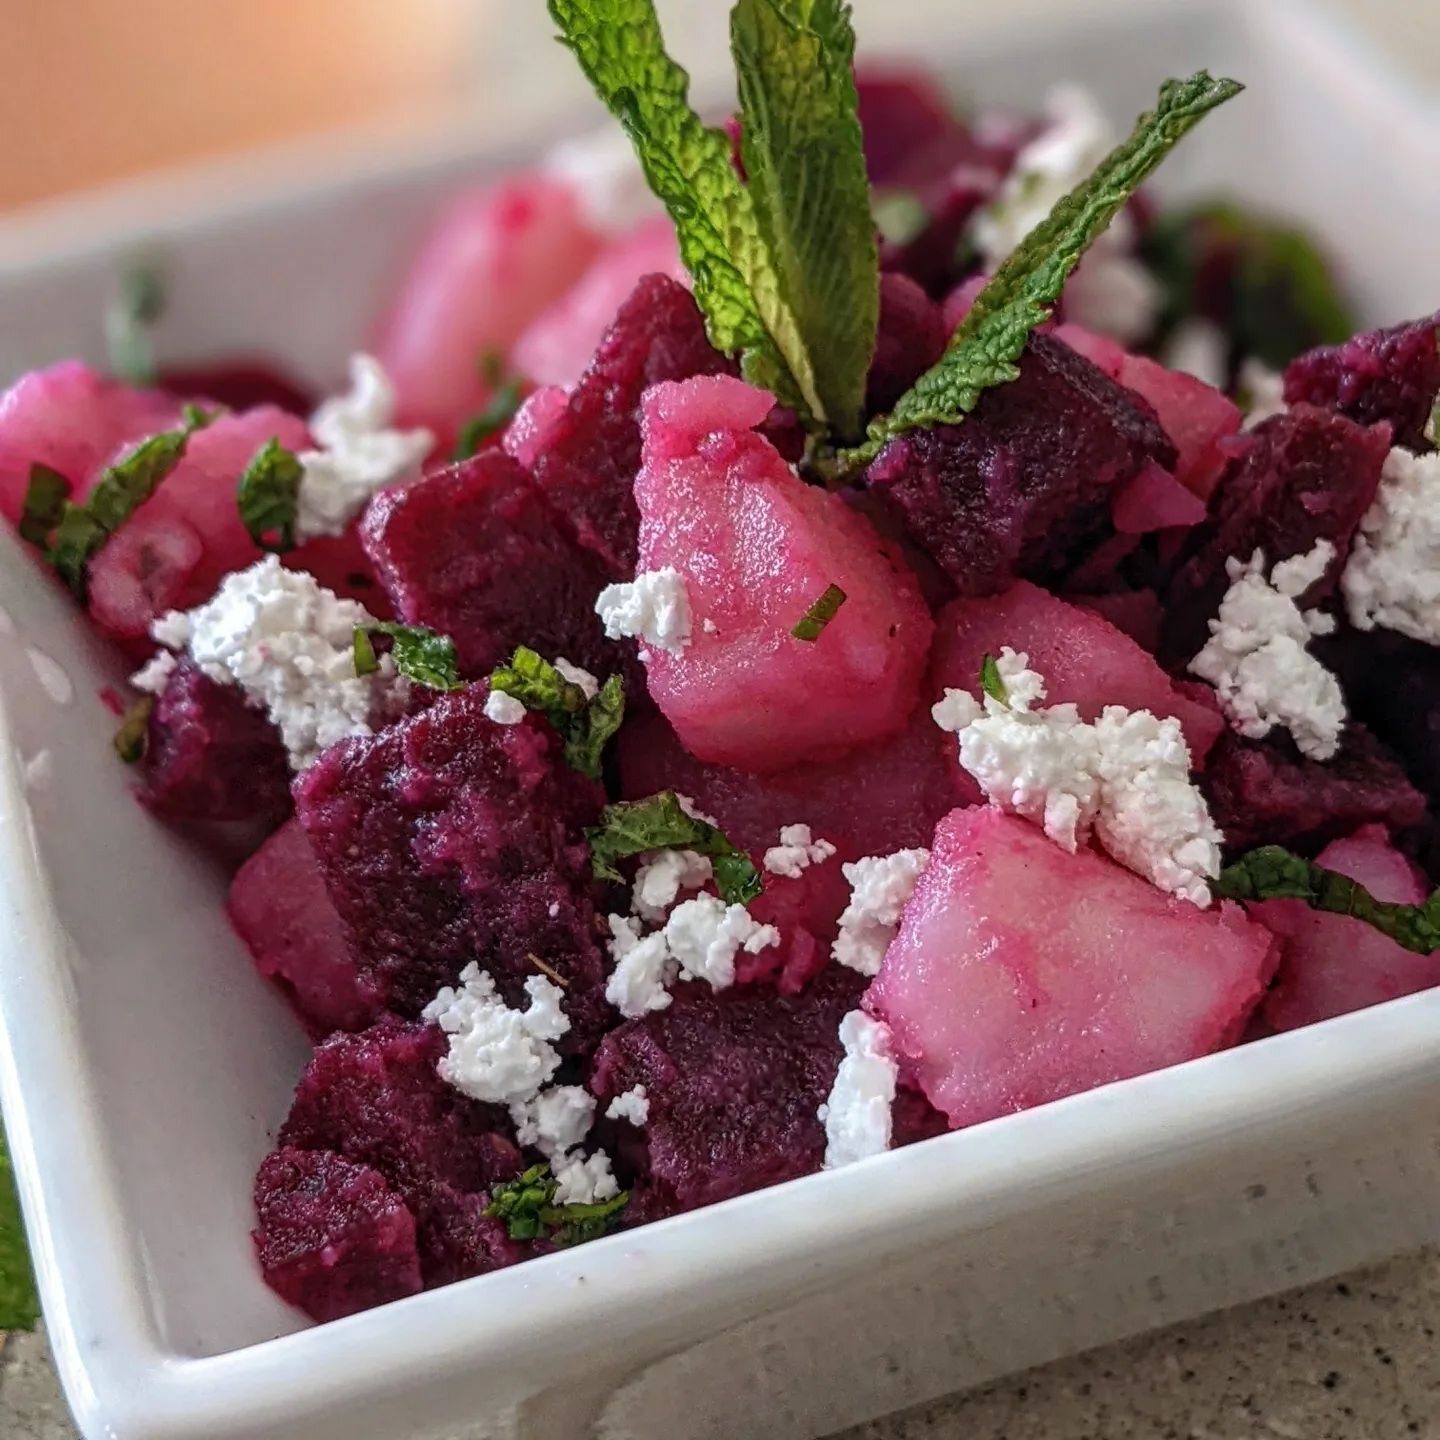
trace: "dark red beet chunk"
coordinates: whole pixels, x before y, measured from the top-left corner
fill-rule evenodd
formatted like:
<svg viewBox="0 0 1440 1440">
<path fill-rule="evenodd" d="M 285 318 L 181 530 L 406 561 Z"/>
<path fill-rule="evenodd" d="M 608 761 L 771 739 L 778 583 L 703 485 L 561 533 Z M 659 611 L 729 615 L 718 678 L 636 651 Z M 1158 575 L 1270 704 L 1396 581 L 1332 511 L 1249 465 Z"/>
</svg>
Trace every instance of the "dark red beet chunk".
<svg viewBox="0 0 1440 1440">
<path fill-rule="evenodd" d="M 334 1152 L 377 1170 L 414 1214 L 425 1283 L 430 1286 L 484 1272 L 524 1257 L 521 1248 L 510 1244 L 500 1223 L 482 1216 L 491 1186 L 518 1176 L 524 1163 L 505 1110 L 476 1102 L 441 1080 L 435 1068 L 448 1045 L 438 1027 L 387 1020 L 358 1035 L 337 1034 L 317 1048 L 299 1084 L 289 1117 L 279 1135 L 280 1146 Z"/>
<path fill-rule="evenodd" d="M 1147 404 L 1065 345 L 1045 334 L 1032 334 L 1017 381 L 987 391 L 963 424 L 914 431 L 891 442 L 869 469 L 868 484 L 899 516 L 914 543 L 929 553 L 965 596 L 998 593 L 1018 576 L 1052 582 L 1111 533 L 1110 491 L 1152 461 L 1168 468 L 1175 464 L 1175 450 Z"/>
<path fill-rule="evenodd" d="M 1390 444 L 1388 426 L 1361 427 L 1350 420 L 1303 404 L 1260 425 L 1220 481 L 1211 498 L 1209 519 L 1192 531 L 1165 594 L 1164 651 L 1173 658 L 1186 659 L 1200 650 L 1229 583 L 1225 562 L 1231 555 L 1247 559 L 1260 548 L 1269 564 L 1309 552 L 1319 539 L 1332 541 L 1337 552 L 1326 576 L 1304 595 L 1307 607 L 1320 603 L 1334 592 L 1356 527 L 1372 501 Z"/>
<path fill-rule="evenodd" d="M 715 993 L 700 985 L 678 987 L 671 1007 L 622 1025 L 603 1041 L 592 1068 L 589 1086 L 602 1104 L 638 1083 L 646 1086 L 650 1101 L 643 1156 L 632 1150 L 629 1158 L 641 1167 L 633 1209 L 645 1218 L 691 1209 L 814 1172 L 822 1162 L 826 1137 L 815 1112 L 829 1094 L 842 1055 L 837 1030 L 844 1013 L 856 1006 L 866 981 L 852 972 L 832 966 L 797 998 L 778 997 L 768 991 L 736 990 Z"/>
<path fill-rule="evenodd" d="M 876 187 L 906 187 L 934 178 L 964 159 L 974 143 L 930 74 L 924 70 L 865 68 L 857 72 L 856 81 L 865 157 L 870 181 Z"/>
<path fill-rule="evenodd" d="M 473 960 L 491 973 L 509 1004 L 525 1006 L 524 980 L 537 973 L 526 955 L 537 955 L 569 983 L 564 1005 L 573 1025 L 561 1048 L 585 1052 L 613 1017 L 603 999 L 606 962 L 596 942 L 587 848 L 580 831 L 599 816 L 600 790 L 564 765 L 554 733 L 540 721 L 502 727 L 485 717 L 483 685 L 437 698 L 429 707 L 372 737 L 355 737 L 330 748 L 296 783 L 297 811 L 346 931 L 360 980 L 398 1013 L 414 1017 Z"/>
<path fill-rule="evenodd" d="M 494 449 L 426 477 L 423 483 L 384 492 L 371 505 L 361 525 L 364 544 L 401 620 L 429 627 L 454 638 L 462 674 L 481 677 L 522 644 L 605 675 L 619 666 L 623 652 L 606 640 L 594 613 L 595 597 L 610 577 L 598 559 L 580 546 L 519 464 Z"/>
<path fill-rule="evenodd" d="M 1358 335 L 1338 345 L 1319 347 L 1295 358 L 1285 371 L 1284 397 L 1289 404 L 1303 402 L 1339 413 L 1363 425 L 1384 421 L 1392 426 L 1394 443 L 1412 450 L 1429 450 L 1424 433 L 1440 388 L 1440 314 L 1394 327 Z"/>
<path fill-rule="evenodd" d="M 867 380 L 866 405 L 872 413 L 889 410 L 914 381 L 938 360 L 948 340 L 942 310 L 915 281 L 903 274 L 888 273 L 881 275 L 879 323 L 876 346 Z"/>
<path fill-rule="evenodd" d="M 290 778 L 287 756 L 277 730 L 263 714 L 249 706 L 239 688 L 214 682 L 188 660 L 179 662 L 156 701 L 148 721 L 146 747 L 139 768 L 141 801 L 166 819 L 190 821 L 256 821 L 275 826 L 291 811 Z"/>
<path fill-rule="evenodd" d="M 643 277 L 614 319 L 584 375 L 570 396 L 567 411 L 556 420 L 548 443 L 532 468 L 544 496 L 572 522 L 582 543 L 599 556 L 612 578 L 629 579 L 635 572 L 639 519 L 632 486 L 642 458 L 638 408 L 643 392 L 655 383 L 733 371 L 732 365 L 709 345 L 700 313 L 688 289 L 663 274 Z"/>
<path fill-rule="evenodd" d="M 300 416 L 308 415 L 315 406 L 317 397 L 272 362 L 242 357 L 236 357 L 212 364 L 165 368 L 158 378 L 158 387 L 183 400 L 199 398 L 216 402 L 232 410 L 239 411 L 270 404 Z"/>
<path fill-rule="evenodd" d="M 347 939 L 308 840 L 297 819 L 289 820 L 242 866 L 231 885 L 226 912 L 260 971 L 285 993 L 314 1038 L 319 1039 L 336 1030 L 359 1030 L 381 1018 L 384 1001 L 361 977 L 351 957 Z"/>
<path fill-rule="evenodd" d="M 1303 758 L 1288 736 L 1249 742 L 1227 732 L 1211 751 L 1201 782 L 1214 817 L 1232 850 L 1241 851 L 1265 844 L 1278 844 L 1309 854 L 1369 823 L 1382 823 L 1395 832 L 1419 825 L 1425 814 L 1425 801 L 1388 750 L 1361 726 L 1351 724 L 1336 758 L 1323 764 Z"/>
<path fill-rule="evenodd" d="M 330 1321 L 419 1292 L 422 1282 L 414 1217 L 378 1171 L 330 1152 L 283 1149 L 266 1158 L 255 1180 L 255 1203 L 259 1225 L 253 1236 L 265 1280 L 280 1296 L 318 1322 Z"/>
</svg>

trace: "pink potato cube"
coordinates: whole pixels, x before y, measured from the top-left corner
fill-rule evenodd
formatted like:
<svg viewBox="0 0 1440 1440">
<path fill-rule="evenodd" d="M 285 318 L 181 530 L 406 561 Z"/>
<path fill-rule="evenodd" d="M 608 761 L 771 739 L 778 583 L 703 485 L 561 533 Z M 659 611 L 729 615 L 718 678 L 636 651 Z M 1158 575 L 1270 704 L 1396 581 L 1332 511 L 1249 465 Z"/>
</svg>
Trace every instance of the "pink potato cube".
<svg viewBox="0 0 1440 1440">
<path fill-rule="evenodd" d="M 953 811 L 938 827 L 931 855 L 865 1004 L 891 1027 L 903 1068 L 956 1129 L 1210 1053 L 1236 1040 L 1273 971 L 1274 938 L 1234 904 L 1203 910 L 1166 894 L 1091 850 L 1069 855 L 1029 824 L 986 808 Z"/>
<path fill-rule="evenodd" d="M 1407 950 L 1365 923 L 1347 916 L 1312 911 L 1301 901 L 1270 901 L 1251 907 L 1251 914 L 1285 941 L 1277 985 L 1265 1003 L 1265 1017 L 1276 1030 L 1287 1030 L 1344 1014 L 1440 984 L 1440 955 L 1420 955 Z M 1367 825 L 1348 838 L 1332 842 L 1319 854 L 1318 863 L 1363 884 L 1378 900 L 1417 905 L 1426 898 L 1425 880 L 1413 863 L 1390 843 L 1383 825 Z"/>
<path fill-rule="evenodd" d="M 692 619 L 690 643 L 677 655 L 653 649 L 648 669 L 649 690 L 689 750 L 700 759 L 762 773 L 804 760 L 835 758 L 859 744 L 901 730 L 914 707 L 933 627 L 916 581 L 894 545 L 836 494 L 806 484 L 754 428 L 767 418 L 773 397 L 729 376 L 711 376 L 651 387 L 642 405 L 643 464 L 634 486 L 641 516 L 640 571 L 674 567 L 686 580 Z M 847 598 L 814 643 L 794 638 L 792 628 L 833 583 Z"/>
</svg>

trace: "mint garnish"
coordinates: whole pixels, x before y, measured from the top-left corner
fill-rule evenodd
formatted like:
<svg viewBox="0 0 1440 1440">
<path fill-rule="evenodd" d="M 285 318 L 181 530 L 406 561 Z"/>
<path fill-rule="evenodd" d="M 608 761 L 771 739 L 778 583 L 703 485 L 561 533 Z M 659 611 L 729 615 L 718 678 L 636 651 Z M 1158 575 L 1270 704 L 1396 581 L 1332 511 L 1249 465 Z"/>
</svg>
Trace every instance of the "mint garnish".
<svg viewBox="0 0 1440 1440">
<path fill-rule="evenodd" d="M 790 632 L 794 638 L 810 643 L 817 641 L 825 628 L 846 600 L 846 594 L 839 586 L 831 583 L 807 610 Z"/>
<path fill-rule="evenodd" d="M 624 686 L 619 674 L 610 676 L 592 700 L 579 685 L 567 679 L 556 667 L 528 647 L 518 647 L 509 663 L 496 668 L 490 675 L 491 690 L 506 693 L 530 709 L 544 714 L 563 739 L 565 759 L 572 768 L 596 781 L 601 777 L 601 758 L 605 745 L 619 729 L 624 717 Z"/>
<path fill-rule="evenodd" d="M 462 461 L 473 457 L 488 440 L 501 431 L 513 420 L 524 399 L 524 383 L 520 377 L 506 374 L 500 357 L 488 354 L 481 362 L 482 375 L 494 390 L 486 404 L 461 427 L 451 457 L 453 461 Z"/>
<path fill-rule="evenodd" d="M 737 849 L 718 828 L 687 813 L 674 791 L 663 791 L 641 800 L 618 802 L 605 807 L 599 825 L 586 831 L 592 854 L 592 870 L 597 879 L 623 883 L 624 879 L 616 864 L 621 859 L 659 849 L 686 848 L 711 858 L 717 891 L 727 904 L 744 904 L 762 893 L 763 886 L 758 872 L 744 851 Z"/>
<path fill-rule="evenodd" d="M 1317 911 L 1345 915 L 1368 924 L 1411 952 L 1428 956 L 1440 948 L 1440 890 L 1435 891 L 1419 906 L 1379 901 L 1361 883 L 1323 867 L 1278 846 L 1265 846 L 1249 852 L 1222 871 L 1212 888 L 1217 898 L 1254 902 L 1276 899 L 1298 899 Z"/>
<path fill-rule="evenodd" d="M 32 544 L 44 546 L 62 517 L 66 503 L 72 492 L 71 482 L 56 470 L 40 462 L 31 464 L 18 530 L 22 538 Z"/>
<path fill-rule="evenodd" d="M 137 764 L 144 757 L 148 736 L 148 723 L 156 698 L 148 694 L 139 698 L 126 713 L 112 740 L 115 751 L 124 764 Z"/>
<path fill-rule="evenodd" d="M 152 329 L 163 313 L 165 302 L 163 285 L 158 272 L 152 265 L 135 264 L 121 276 L 115 298 L 105 311 L 104 326 L 111 371 L 119 379 L 134 386 L 149 386 L 154 384 L 156 376 Z"/>
<path fill-rule="evenodd" d="M 995 657 L 987 652 L 982 659 L 980 671 L 980 684 L 983 693 L 1008 708 L 1009 704 L 1008 690 L 1001 675 Z"/>
<path fill-rule="evenodd" d="M 1110 153 L 1087 179 L 1061 200 L 994 274 L 958 328 L 942 358 L 898 402 L 890 414 L 871 421 L 866 444 L 838 457 L 847 470 L 868 463 L 889 439 L 919 426 L 960 423 L 987 389 L 1017 379 L 1019 359 L 1032 331 L 1049 317 L 1065 283 L 1086 250 L 1177 143 L 1209 112 L 1244 88 L 1234 80 L 1214 79 L 1204 70 L 1186 80 L 1169 80 L 1162 86 L 1156 109 L 1141 116 L 1131 136 Z"/>
<path fill-rule="evenodd" d="M 463 688 L 464 683 L 459 677 L 454 641 L 422 626 L 410 626 L 395 622 L 368 621 L 355 627 L 353 639 L 353 659 L 357 675 L 363 676 L 377 672 L 379 663 L 371 638 L 374 634 L 389 637 L 392 643 L 389 652 L 398 673 L 408 680 L 435 690 L 450 691 Z"/>
<path fill-rule="evenodd" d="M 520 1241 L 549 1240 L 559 1246 L 566 1247 L 599 1238 L 613 1229 L 630 1198 L 628 1191 L 622 1191 L 607 1201 L 585 1204 L 574 1203 L 558 1206 L 553 1202 L 558 1186 L 547 1163 L 530 1167 L 516 1180 L 494 1186 L 484 1215 L 503 1221 L 510 1239 Z"/>
<path fill-rule="evenodd" d="M 11 1166 L 3 1133 L 0 1131 L 0 1331 L 31 1331 L 39 1321 L 39 1306 L 18 1199 L 13 1183 Z"/>
<path fill-rule="evenodd" d="M 273 437 L 254 456 L 239 479 L 237 486 L 237 504 L 242 522 L 254 543 L 262 549 L 279 554 L 295 547 L 299 490 L 303 477 L 303 466 L 295 454 Z"/>
</svg>

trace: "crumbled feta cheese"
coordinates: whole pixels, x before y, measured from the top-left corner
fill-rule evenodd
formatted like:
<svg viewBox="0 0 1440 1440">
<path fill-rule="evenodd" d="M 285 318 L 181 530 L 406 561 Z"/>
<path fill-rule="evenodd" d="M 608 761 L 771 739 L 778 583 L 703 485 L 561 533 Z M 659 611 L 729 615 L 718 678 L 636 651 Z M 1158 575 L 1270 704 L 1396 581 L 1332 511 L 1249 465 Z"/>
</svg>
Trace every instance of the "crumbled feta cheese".
<svg viewBox="0 0 1440 1440">
<path fill-rule="evenodd" d="M 703 894 L 678 905 L 668 919 L 663 933 L 672 955 L 680 963 L 680 979 L 703 979 L 716 991 L 734 984 L 736 955 L 743 949 L 751 955 L 780 942 L 780 934 L 775 927 L 757 923 L 743 904 L 727 904 L 716 896 Z"/>
<path fill-rule="evenodd" d="M 648 1120 L 650 1105 L 645 1085 L 638 1084 L 630 1089 L 615 1096 L 610 1103 L 606 1111 L 607 1118 L 626 1121 L 637 1127 L 643 1126 Z"/>
<path fill-rule="evenodd" d="M 1165 295 L 1159 283 L 1133 251 L 1133 224 L 1122 210 L 1081 259 L 1064 288 L 1065 319 L 1128 347 L 1141 342 L 1155 330 Z"/>
<path fill-rule="evenodd" d="M 827 1145 L 823 1166 L 831 1170 L 888 1150 L 892 1135 L 892 1108 L 897 1086 L 898 1067 L 891 1054 L 891 1035 L 887 1026 L 857 1009 L 845 1015 L 838 1030 L 844 1051 L 828 1101 L 819 1108 L 818 1117 L 826 1129 Z"/>
<path fill-rule="evenodd" d="M 279 730 L 294 770 L 304 770 L 328 746 L 348 736 L 369 734 L 372 708 L 394 677 L 393 662 L 382 656 L 376 673 L 362 677 L 356 674 L 353 655 L 354 628 L 373 619 L 358 602 L 337 597 L 306 572 L 286 569 L 273 554 L 244 570 L 227 575 L 212 599 L 188 612 L 171 611 L 152 623 L 152 636 L 174 649 L 185 649 L 206 675 L 220 683 L 239 684 L 250 701 L 266 712 Z M 148 680 L 159 674 L 148 666 L 140 674 Z"/>
<path fill-rule="evenodd" d="M 178 663 L 177 657 L 169 650 L 161 649 L 154 654 L 149 661 L 130 677 L 130 682 L 135 688 L 147 693 L 158 695 L 164 691 Z"/>
<path fill-rule="evenodd" d="M 694 800 L 685 794 L 675 792 L 676 800 L 683 812 L 692 819 L 716 828 L 720 828 L 720 821 L 716 818 L 701 811 Z"/>
<path fill-rule="evenodd" d="M 527 713 L 525 704 L 502 690 L 491 690 L 487 696 L 484 708 L 485 715 L 493 722 L 502 725 L 514 725 L 523 721 Z"/>
<path fill-rule="evenodd" d="M 717 624 L 713 619 L 706 617 L 702 623 L 702 628 L 704 633 L 713 635 L 719 633 L 719 628 Z"/>
<path fill-rule="evenodd" d="M 1431 645 L 1440 644 L 1440 453 L 1417 455 L 1396 446 L 1387 457 L 1375 499 L 1362 519 L 1341 581 L 1350 620 L 1358 629 L 1369 630 L 1377 625 Z"/>
<path fill-rule="evenodd" d="M 1320 761 L 1334 757 L 1347 716 L 1339 681 L 1307 650 L 1311 637 L 1331 632 L 1334 619 L 1319 612 L 1302 612 L 1295 601 L 1322 574 L 1335 552 L 1329 541 L 1320 540 L 1308 555 L 1276 565 L 1271 581 L 1266 582 L 1264 556 L 1258 549 L 1247 563 L 1233 557 L 1226 562 L 1231 583 L 1215 619 L 1210 622 L 1211 638 L 1190 664 L 1190 671 L 1214 685 L 1231 727 L 1246 738 L 1263 738 L 1277 725 L 1289 730 L 1303 754 Z"/>
<path fill-rule="evenodd" d="M 1229 342 L 1224 330 L 1212 321 L 1197 316 L 1180 321 L 1166 342 L 1160 358 L 1167 368 L 1190 375 L 1217 389 L 1223 390 L 1227 387 Z"/>
<path fill-rule="evenodd" d="M 392 429 L 396 406 L 393 388 L 380 363 L 369 355 L 355 354 L 350 361 L 350 392 L 325 400 L 313 414 L 308 427 L 320 448 L 298 454 L 303 473 L 297 498 L 296 535 L 301 542 L 321 536 L 339 536 L 378 490 L 419 476 L 420 466 L 434 445 L 434 435 L 423 429 L 404 431 Z"/>
<path fill-rule="evenodd" d="M 838 934 L 831 950 L 834 960 L 867 976 L 877 975 L 885 953 L 896 934 L 901 914 L 931 856 L 927 849 L 907 849 L 885 856 L 871 856 L 843 864 L 842 873 L 852 886 L 851 900 L 840 916 Z"/>
<path fill-rule="evenodd" d="M 810 826 L 803 824 L 784 826 L 779 832 L 779 844 L 766 850 L 763 859 L 764 868 L 771 873 L 789 878 L 798 878 L 809 865 L 823 863 L 836 853 L 835 845 L 824 839 L 814 840 Z"/>
<path fill-rule="evenodd" d="M 1287 407 L 1284 397 L 1284 379 L 1282 374 L 1271 369 L 1262 362 L 1252 357 L 1242 361 L 1238 371 L 1238 389 L 1248 405 L 1243 424 L 1244 431 L 1252 430 L 1265 421 L 1284 413 Z"/>
<path fill-rule="evenodd" d="M 559 1067 L 560 1059 L 550 1042 L 569 1032 L 570 1024 L 561 1007 L 562 991 L 544 976 L 530 977 L 524 984 L 530 1003 L 524 1012 L 510 1009 L 499 996 L 491 976 L 472 963 L 460 974 L 460 988 L 444 987 L 423 1013 L 426 1020 L 437 1023 L 449 1038 L 448 1054 L 439 1061 L 438 1072 L 443 1080 L 476 1100 L 509 1105 L 530 1102 Z"/>
<path fill-rule="evenodd" d="M 607 918 L 612 937 L 608 947 L 615 965 L 607 981 L 606 998 L 623 1016 L 633 1018 L 668 1007 L 672 998 L 668 989 L 679 967 L 671 955 L 665 932 L 658 930 L 642 938 L 640 922 L 629 917 L 612 914 Z"/>
<path fill-rule="evenodd" d="M 518 1143 L 523 1146 L 538 1149 L 553 1162 L 562 1158 L 581 1144 L 592 1128 L 597 1102 L 583 1086 L 568 1085 L 546 1088 L 528 1100 L 513 1102 L 510 1107 Z"/>
<path fill-rule="evenodd" d="M 654 853 L 640 861 L 632 894 L 632 911 L 653 924 L 662 921 L 683 890 L 697 890 L 713 878 L 713 867 L 710 859 L 691 850 L 666 849 Z"/>
<path fill-rule="evenodd" d="M 619 1193 L 619 1186 L 611 1170 L 611 1163 L 607 1153 L 601 1150 L 586 1158 L 572 1155 L 552 1164 L 552 1173 L 557 1184 L 554 1200 L 556 1205 L 592 1204 L 611 1199 Z"/>
<path fill-rule="evenodd" d="M 569 187 L 576 197 L 583 218 L 594 229 L 606 235 L 621 235 L 661 209 L 647 182 L 630 141 L 618 127 L 608 126 L 588 134 L 568 138 L 552 147 L 542 165 L 547 174 Z"/>
<path fill-rule="evenodd" d="M 580 687 L 588 701 L 595 699 L 599 692 L 600 685 L 596 676 L 584 668 L 573 665 L 563 657 L 557 657 L 554 662 L 555 668 L 565 680 Z"/>
<path fill-rule="evenodd" d="M 672 566 L 657 570 L 640 572 L 633 582 L 612 584 L 602 590 L 596 601 L 595 611 L 603 621 L 607 638 L 638 637 L 647 644 L 678 657 L 691 640 L 691 614 L 687 588 L 683 577 Z"/>
</svg>

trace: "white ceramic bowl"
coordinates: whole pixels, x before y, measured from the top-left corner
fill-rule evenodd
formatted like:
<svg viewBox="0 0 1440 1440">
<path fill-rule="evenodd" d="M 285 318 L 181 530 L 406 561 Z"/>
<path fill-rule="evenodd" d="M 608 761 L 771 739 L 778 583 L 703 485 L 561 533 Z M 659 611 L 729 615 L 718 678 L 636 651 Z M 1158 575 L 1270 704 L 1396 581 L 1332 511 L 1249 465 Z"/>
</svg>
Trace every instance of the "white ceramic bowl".
<svg viewBox="0 0 1440 1440">
<path fill-rule="evenodd" d="M 89 1440 L 436 1440 L 485 1435 L 808 1436 L 1086 1345 L 1312 1278 L 1440 1234 L 1436 1135 L 1440 993 L 1424 995 L 1089 1094 L 315 1329 L 307 1327 L 263 1287 L 249 1246 L 250 1185 L 307 1051 L 284 1005 L 256 978 L 221 914 L 221 886 L 205 862 L 138 809 L 107 744 L 111 721 L 97 694 L 118 669 L 8 534 L 0 542 L 0 1023 L 0 1088 L 55 1350 L 69 1399 Z M 464 136 L 375 154 L 302 154 L 138 186 L 0 226 L 0 378 L 71 353 L 100 359 L 100 305 L 120 265 L 141 247 L 161 255 L 174 299 L 160 341 L 171 360 L 274 348 L 309 380 L 334 380 L 434 198 L 498 158 Z M 1151 99 L 1158 78 L 1205 65 L 1249 80 L 1251 92 L 1199 129 L 1165 173 L 1167 190 L 1224 187 L 1315 224 L 1341 258 L 1368 319 L 1394 321 L 1437 304 L 1438 116 L 1299 4 L 1153 3 L 1020 34 L 969 29 L 947 45 L 957 83 L 986 101 L 1029 97 L 1058 77 L 1094 85 L 1123 120 Z"/>
</svg>

